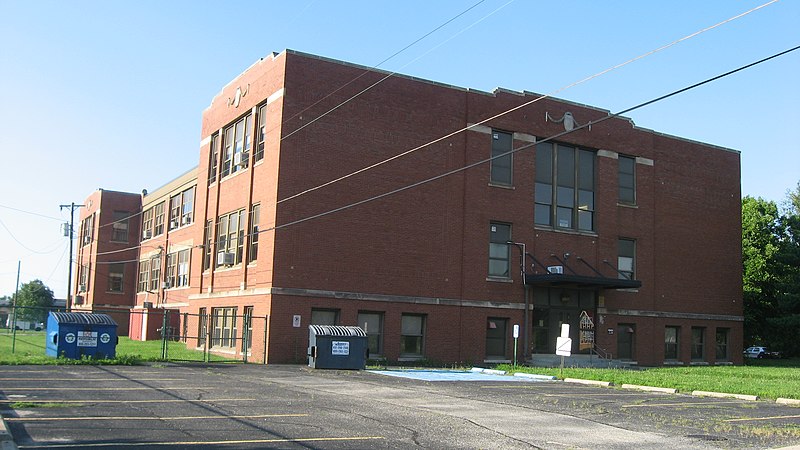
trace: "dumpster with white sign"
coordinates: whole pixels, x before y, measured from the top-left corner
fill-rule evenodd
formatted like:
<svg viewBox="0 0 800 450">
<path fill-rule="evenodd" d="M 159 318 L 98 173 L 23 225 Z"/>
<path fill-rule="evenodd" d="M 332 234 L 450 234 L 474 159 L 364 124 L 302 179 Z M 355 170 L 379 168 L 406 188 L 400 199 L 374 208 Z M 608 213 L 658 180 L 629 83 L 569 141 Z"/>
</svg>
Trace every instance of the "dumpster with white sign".
<svg viewBox="0 0 800 450">
<path fill-rule="evenodd" d="M 108 314 L 61 312 L 51 312 L 48 316 L 46 338 L 46 355 L 56 357 L 61 356 L 72 359 L 79 359 L 85 356 L 93 358 L 114 358 L 118 340 L 117 335 L 117 325 Z"/>
<path fill-rule="evenodd" d="M 368 351 L 367 333 L 359 327 L 353 326 L 309 325 L 309 336 L 308 363 L 309 367 L 321 369 L 351 369 L 360 370 L 365 368 Z"/>
</svg>

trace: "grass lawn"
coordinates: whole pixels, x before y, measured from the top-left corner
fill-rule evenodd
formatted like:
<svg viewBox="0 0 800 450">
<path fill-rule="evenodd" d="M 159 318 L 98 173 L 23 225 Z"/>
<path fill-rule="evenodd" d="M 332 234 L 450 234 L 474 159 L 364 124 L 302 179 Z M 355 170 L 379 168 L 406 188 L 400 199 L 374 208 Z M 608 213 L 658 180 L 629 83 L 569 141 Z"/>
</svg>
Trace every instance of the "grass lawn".
<svg viewBox="0 0 800 450">
<path fill-rule="evenodd" d="M 753 395 L 768 399 L 785 398 L 800 399 L 800 359 L 789 359 L 788 360 L 754 361 L 744 366 L 707 366 L 650 368 L 640 370 L 610 369 L 564 368 L 563 378 L 577 378 L 612 382 L 617 386 L 628 384 L 673 388 L 686 393 L 696 390 Z M 514 372 L 532 373 L 559 376 L 559 368 L 540 368 L 500 365 L 498 369 Z"/>
<path fill-rule="evenodd" d="M 69 360 L 62 358 L 53 358 L 45 354 L 45 332 L 25 331 L 17 331 L 14 346 L 14 353 L 12 353 L 12 331 L 3 329 L 0 333 L 0 364 L 65 364 L 84 363 L 89 361 Z M 162 361 L 162 341 L 158 340 L 150 341 L 135 341 L 121 335 L 116 350 L 116 359 L 110 360 L 90 361 L 95 363 L 110 364 L 134 364 L 149 361 Z M 204 358 L 203 352 L 186 348 L 184 343 L 169 341 L 167 352 L 167 360 L 178 361 L 197 361 L 202 362 Z M 221 357 L 210 353 L 208 357 L 210 362 L 233 362 L 236 360 Z"/>
</svg>

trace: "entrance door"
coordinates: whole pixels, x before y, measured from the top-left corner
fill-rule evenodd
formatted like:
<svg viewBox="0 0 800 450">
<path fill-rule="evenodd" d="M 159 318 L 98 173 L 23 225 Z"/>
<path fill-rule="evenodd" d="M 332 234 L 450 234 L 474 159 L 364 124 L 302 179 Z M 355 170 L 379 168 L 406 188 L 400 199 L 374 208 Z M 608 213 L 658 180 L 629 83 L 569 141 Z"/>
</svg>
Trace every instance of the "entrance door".
<svg viewBox="0 0 800 450">
<path fill-rule="evenodd" d="M 570 325 L 570 336 L 573 340 L 573 345 L 572 352 L 577 354 L 579 347 L 579 325 L 578 321 L 580 312 L 578 309 L 550 308 L 537 308 L 533 310 L 534 322 L 534 340 L 533 351 L 536 353 L 555 353 L 556 342 L 561 333 L 561 325 L 566 323 Z"/>
<path fill-rule="evenodd" d="M 635 360 L 635 324 L 619 324 L 617 330 L 617 358 L 623 360 Z"/>
</svg>

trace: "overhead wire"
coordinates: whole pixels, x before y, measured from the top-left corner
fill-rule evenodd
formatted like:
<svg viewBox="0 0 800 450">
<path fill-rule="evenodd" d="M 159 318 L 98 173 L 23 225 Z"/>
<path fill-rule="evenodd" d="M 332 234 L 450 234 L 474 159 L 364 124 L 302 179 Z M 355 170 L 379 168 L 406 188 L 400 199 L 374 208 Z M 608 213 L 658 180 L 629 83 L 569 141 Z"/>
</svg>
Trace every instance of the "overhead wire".
<svg viewBox="0 0 800 450">
<path fill-rule="evenodd" d="M 284 228 L 339 212 L 377 200 L 432 182 L 486 163 L 496 159 L 504 157 L 552 140 L 557 139 L 565 135 L 593 126 L 611 119 L 619 117 L 630 112 L 717 80 L 800 49 L 800 45 L 724 73 L 639 104 L 616 113 L 610 114 L 602 118 L 580 125 L 576 125 L 573 129 L 564 131 L 531 144 L 527 144 L 513 150 L 487 158 L 399 188 L 320 213 L 264 229 L 258 232 L 266 232 Z"/>
<path fill-rule="evenodd" d="M 615 65 L 575 82 L 569 84 L 514 107 L 484 119 L 478 122 L 453 131 L 440 137 L 385 159 L 329 181 L 291 195 L 277 201 L 277 203 L 285 202 L 344 180 L 364 172 L 378 167 L 454 136 L 528 106 L 544 99 L 552 97 L 561 92 L 594 79 L 649 56 L 669 48 L 694 37 L 752 13 L 778 1 L 772 0 L 732 17 L 697 31 L 623 62 Z M 355 97 L 351 97 L 344 102 L 348 102 Z"/>
</svg>

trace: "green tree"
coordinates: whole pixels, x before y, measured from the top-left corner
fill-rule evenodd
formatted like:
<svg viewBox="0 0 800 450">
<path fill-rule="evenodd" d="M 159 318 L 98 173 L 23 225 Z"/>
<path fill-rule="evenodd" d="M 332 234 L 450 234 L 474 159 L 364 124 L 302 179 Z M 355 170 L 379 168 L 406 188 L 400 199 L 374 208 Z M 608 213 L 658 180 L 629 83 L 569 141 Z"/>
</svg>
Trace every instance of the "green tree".
<svg viewBox="0 0 800 450">
<path fill-rule="evenodd" d="M 36 322 L 44 321 L 47 317 L 50 307 L 52 307 L 54 298 L 53 293 L 43 282 L 37 279 L 22 285 L 16 295 L 16 316 L 17 320 Z"/>
<path fill-rule="evenodd" d="M 797 191 L 788 193 L 786 206 L 782 211 L 775 202 L 745 197 L 742 201 L 742 237 L 745 344 L 766 344 L 789 355 L 800 355 L 800 343 L 795 337 L 800 328 L 800 182 Z"/>
</svg>

